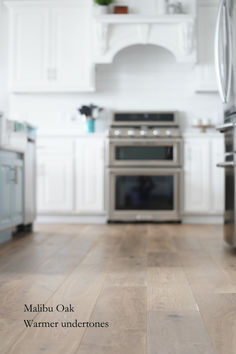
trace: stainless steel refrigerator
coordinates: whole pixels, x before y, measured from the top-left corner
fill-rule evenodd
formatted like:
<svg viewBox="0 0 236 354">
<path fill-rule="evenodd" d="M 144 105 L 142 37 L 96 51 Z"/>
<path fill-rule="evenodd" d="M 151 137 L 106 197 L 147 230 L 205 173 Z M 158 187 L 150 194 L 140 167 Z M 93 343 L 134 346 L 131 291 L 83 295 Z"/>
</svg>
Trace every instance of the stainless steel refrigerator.
<svg viewBox="0 0 236 354">
<path fill-rule="evenodd" d="M 235 208 L 236 204 L 236 190 L 235 186 L 236 178 L 236 0 L 221 0 L 219 6 L 216 28 L 215 43 L 215 55 L 216 71 L 219 91 L 224 107 L 224 120 L 218 130 L 224 134 L 225 140 L 225 160 L 218 164 L 219 167 L 224 168 L 225 172 L 225 214 L 224 237 L 226 242 L 236 248 L 236 212 Z"/>
</svg>

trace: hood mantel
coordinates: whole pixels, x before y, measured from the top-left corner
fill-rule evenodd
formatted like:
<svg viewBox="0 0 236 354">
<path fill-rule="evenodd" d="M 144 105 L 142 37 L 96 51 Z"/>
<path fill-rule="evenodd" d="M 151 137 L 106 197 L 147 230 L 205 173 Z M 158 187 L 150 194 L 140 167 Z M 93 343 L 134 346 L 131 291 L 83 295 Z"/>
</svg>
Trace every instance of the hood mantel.
<svg viewBox="0 0 236 354">
<path fill-rule="evenodd" d="M 140 44 L 150 44 L 163 47 L 173 53 L 178 62 L 192 63 L 196 63 L 195 17 L 190 15 L 173 15 L 153 16 L 131 15 L 115 15 L 103 15 L 94 17 L 95 25 L 95 63 L 112 63 L 115 56 L 119 51 L 129 46 Z"/>
</svg>

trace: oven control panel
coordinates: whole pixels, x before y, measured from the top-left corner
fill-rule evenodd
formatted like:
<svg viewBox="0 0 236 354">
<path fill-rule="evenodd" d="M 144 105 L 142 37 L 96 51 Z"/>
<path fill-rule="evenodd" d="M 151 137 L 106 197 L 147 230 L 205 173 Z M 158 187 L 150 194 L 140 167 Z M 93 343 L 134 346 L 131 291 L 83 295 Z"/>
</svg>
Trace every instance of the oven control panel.
<svg viewBox="0 0 236 354">
<path fill-rule="evenodd" d="M 172 138 L 181 137 L 181 132 L 179 128 L 169 128 L 171 127 L 165 128 L 146 128 L 148 129 L 142 128 L 135 128 L 115 127 L 111 127 L 109 131 L 109 137 L 112 138 Z"/>
</svg>

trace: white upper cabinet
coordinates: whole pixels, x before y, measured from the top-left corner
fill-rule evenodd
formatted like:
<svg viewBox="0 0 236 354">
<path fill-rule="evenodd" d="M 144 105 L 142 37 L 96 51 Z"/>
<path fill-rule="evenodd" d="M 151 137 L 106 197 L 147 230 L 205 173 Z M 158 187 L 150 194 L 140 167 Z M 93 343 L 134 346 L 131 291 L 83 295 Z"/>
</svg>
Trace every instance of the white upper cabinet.
<svg viewBox="0 0 236 354">
<path fill-rule="evenodd" d="M 92 73 L 90 59 L 90 49 L 91 41 L 89 41 L 90 29 L 89 14 L 89 7 L 76 6 L 75 8 L 67 8 L 61 7 L 53 9 L 52 13 L 53 17 L 52 21 L 53 25 L 52 56 L 52 68 L 55 68 L 55 87 L 61 88 L 63 91 L 63 87 L 73 90 L 80 87 L 83 88 L 90 88 L 90 84 L 92 84 Z"/>
<path fill-rule="evenodd" d="M 215 68 L 214 57 L 214 42 L 216 22 L 219 3 L 215 0 L 198 0 L 197 11 L 197 40 L 198 62 L 196 69 L 197 82 L 196 85 L 196 90 L 200 92 L 216 92 L 217 88 Z"/>
<path fill-rule="evenodd" d="M 91 23 L 91 7 L 89 3 L 81 0 L 75 1 L 68 0 L 66 1 L 28 1 L 25 0 L 21 1 L 5 1 L 10 10 L 10 89 L 14 92 L 69 92 L 90 91 L 94 90 L 94 75 L 91 55 L 90 51 L 91 45 L 90 35 Z"/>
<path fill-rule="evenodd" d="M 38 87 L 39 89 L 45 87 L 47 83 L 47 74 L 49 58 L 49 54 L 48 50 L 49 46 L 49 39 L 48 35 L 49 29 L 49 14 L 47 10 L 43 9 L 26 9 L 20 12 L 18 11 L 11 15 L 14 23 L 11 28 L 11 38 L 10 42 L 11 50 L 10 57 L 11 61 L 10 76 L 12 88 L 27 88 Z"/>
</svg>

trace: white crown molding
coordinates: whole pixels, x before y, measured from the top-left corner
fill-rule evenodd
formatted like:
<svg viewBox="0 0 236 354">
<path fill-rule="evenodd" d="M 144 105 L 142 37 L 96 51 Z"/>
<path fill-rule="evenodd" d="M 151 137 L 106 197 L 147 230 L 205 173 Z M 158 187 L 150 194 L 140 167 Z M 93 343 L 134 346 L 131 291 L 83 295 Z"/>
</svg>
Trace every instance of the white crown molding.
<svg viewBox="0 0 236 354">
<path fill-rule="evenodd" d="M 11 9 L 12 8 L 21 8 L 35 6 L 59 6 L 57 5 L 64 6 L 79 6 L 81 5 L 91 7 L 92 5 L 91 1 L 85 0 L 4 0 L 3 2 L 5 6 Z"/>
</svg>

